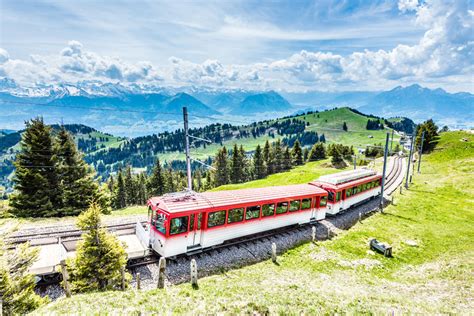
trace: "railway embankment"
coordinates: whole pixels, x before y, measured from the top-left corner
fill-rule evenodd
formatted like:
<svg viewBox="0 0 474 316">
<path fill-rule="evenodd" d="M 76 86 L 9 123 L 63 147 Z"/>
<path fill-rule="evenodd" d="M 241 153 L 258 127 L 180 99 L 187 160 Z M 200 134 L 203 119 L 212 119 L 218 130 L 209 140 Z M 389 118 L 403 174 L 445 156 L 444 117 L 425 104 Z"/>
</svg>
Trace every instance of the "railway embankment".
<svg viewBox="0 0 474 316">
<path fill-rule="evenodd" d="M 364 219 L 349 230 L 343 230 L 331 239 L 314 243 L 306 242 L 279 255 L 276 264 L 269 259 L 237 269 L 225 270 L 211 276 L 203 277 L 203 261 L 198 267 L 200 275 L 199 288 L 194 288 L 188 283 L 177 285 L 167 285 L 165 289 L 116 291 L 76 295 L 69 299 L 62 298 L 37 310 L 37 314 L 52 313 L 93 313 L 99 305 L 102 313 L 167 313 L 224 314 L 246 313 L 259 314 L 296 313 L 419 313 L 426 314 L 449 313 L 469 314 L 474 308 L 473 288 L 474 250 L 474 234 L 471 226 L 474 221 L 474 148 L 472 140 L 465 142 L 461 138 L 471 139 L 472 135 L 461 132 L 442 133 L 438 145 L 431 154 L 424 156 L 420 174 L 415 173 L 410 189 L 396 194 L 395 204 L 387 206 L 384 212 Z M 372 237 L 392 245 L 393 257 L 387 258 L 371 251 L 367 245 Z M 271 239 L 260 246 L 270 254 Z M 325 228 L 321 225 L 317 231 L 319 235 L 324 234 Z M 338 222 L 331 224 L 338 228 Z M 358 214 L 353 214 L 358 222 Z M 282 243 L 276 247 L 282 249 Z M 182 266 L 189 271 L 189 266 Z"/>
</svg>

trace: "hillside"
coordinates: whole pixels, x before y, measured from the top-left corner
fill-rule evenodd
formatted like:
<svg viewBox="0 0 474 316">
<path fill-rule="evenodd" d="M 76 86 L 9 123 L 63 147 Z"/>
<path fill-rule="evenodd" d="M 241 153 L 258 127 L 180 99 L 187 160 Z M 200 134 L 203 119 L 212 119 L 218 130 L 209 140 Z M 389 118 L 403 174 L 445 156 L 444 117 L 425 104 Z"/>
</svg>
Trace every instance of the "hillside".
<svg viewBox="0 0 474 316">
<path fill-rule="evenodd" d="M 189 134 L 203 138 L 209 139 L 213 142 L 209 144 L 199 141 L 194 141 L 192 151 L 193 158 L 205 161 L 214 156 L 218 149 L 222 146 L 230 148 L 235 144 L 243 145 L 244 149 L 250 154 L 254 151 L 258 144 L 262 145 L 268 140 L 272 142 L 279 138 L 287 145 L 292 146 L 297 138 L 304 146 L 309 147 L 324 137 L 327 143 L 340 143 L 362 149 L 366 146 L 385 142 L 385 132 L 391 132 L 390 127 L 383 130 L 366 130 L 367 120 L 375 119 L 348 108 L 330 110 L 258 122 L 248 125 L 215 124 L 191 129 Z M 66 125 L 74 135 L 79 147 L 85 154 L 86 161 L 94 166 L 99 175 L 106 177 L 122 166 L 130 164 L 135 168 L 152 168 L 157 154 L 162 163 L 166 163 L 176 169 L 184 169 L 184 155 L 183 130 L 127 139 L 105 134 L 89 127 L 83 126 L 81 130 L 74 130 L 72 125 Z M 2 167 L 0 176 L 7 177 L 13 169 L 11 165 L 12 154 L 17 149 L 20 133 L 5 135 L 5 148 L 0 148 L 0 158 L 6 159 L 6 167 Z M 345 121 L 348 127 L 348 131 L 343 131 L 342 126 Z M 193 168 L 202 167 L 197 163 L 193 163 Z M 395 133 L 394 142 L 396 143 L 399 137 Z"/>
<path fill-rule="evenodd" d="M 441 313 L 468 314 L 474 309 L 472 295 L 474 280 L 472 272 L 474 265 L 474 234 L 471 227 L 474 220 L 474 148 L 472 134 L 460 132 L 442 133 L 437 148 L 423 159 L 422 174 L 415 174 L 413 183 L 409 190 L 395 196 L 395 205 L 388 206 L 383 214 L 375 215 L 329 241 L 304 244 L 280 256 L 277 265 L 267 261 L 201 279 L 199 289 L 194 289 L 188 284 L 169 287 L 163 290 L 93 293 L 74 296 L 70 299 L 60 299 L 36 311 L 37 314 L 63 314 L 73 310 L 78 313 L 94 313 L 100 305 L 102 313 L 140 313 L 259 314 L 298 314 L 351 313 L 400 314 L 404 313 L 437 314 Z M 368 242 L 372 237 L 390 243 L 393 247 L 393 258 L 386 258 L 368 250 Z M 462 142 L 460 138 L 468 138 L 469 142 Z"/>
</svg>

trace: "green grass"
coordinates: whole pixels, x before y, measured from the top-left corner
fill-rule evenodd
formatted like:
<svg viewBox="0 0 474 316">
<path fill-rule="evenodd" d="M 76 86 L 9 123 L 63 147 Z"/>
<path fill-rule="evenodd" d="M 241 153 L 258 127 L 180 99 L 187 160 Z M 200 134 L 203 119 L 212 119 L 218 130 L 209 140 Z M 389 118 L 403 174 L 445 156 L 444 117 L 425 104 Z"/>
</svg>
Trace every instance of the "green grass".
<svg viewBox="0 0 474 316">
<path fill-rule="evenodd" d="M 338 172 L 346 169 L 336 169 L 330 166 L 330 159 L 320 161 L 310 162 L 304 165 L 296 167 L 289 171 L 275 174 L 273 174 L 263 179 L 257 180 L 239 184 L 231 184 L 218 187 L 211 191 L 230 190 L 248 188 L 256 188 L 282 185 L 307 183 L 318 178 L 322 175 Z"/>
<path fill-rule="evenodd" d="M 74 296 L 70 299 L 61 299 L 38 310 L 37 314 L 60 314 L 73 312 L 82 314 L 107 313 L 213 314 L 302 314 L 343 313 L 396 314 L 405 313 L 434 314 L 443 313 L 470 314 L 474 307 L 473 295 L 474 273 L 474 233 L 472 226 L 474 219 L 474 144 L 459 142 L 460 137 L 473 137 L 465 133 L 444 133 L 436 150 L 424 158 L 421 174 L 416 174 L 411 189 L 395 197 L 395 204 L 386 208 L 385 213 L 375 215 L 329 241 L 303 244 L 278 257 L 279 266 L 268 261 L 200 279 L 200 288 L 195 290 L 188 284 L 169 287 L 163 290 L 93 293 Z M 393 258 L 386 258 L 368 250 L 368 242 L 372 237 L 393 245 Z M 270 177 L 266 180 L 270 186 L 274 179 Z"/>
</svg>

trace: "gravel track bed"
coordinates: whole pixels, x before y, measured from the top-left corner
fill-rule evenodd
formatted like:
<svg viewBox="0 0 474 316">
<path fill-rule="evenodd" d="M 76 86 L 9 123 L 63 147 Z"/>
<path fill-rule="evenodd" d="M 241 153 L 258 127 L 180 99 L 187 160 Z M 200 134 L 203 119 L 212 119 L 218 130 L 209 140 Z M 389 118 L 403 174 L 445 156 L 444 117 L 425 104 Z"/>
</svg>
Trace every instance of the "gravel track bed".
<svg viewBox="0 0 474 316">
<path fill-rule="evenodd" d="M 277 253 L 281 254 L 298 245 L 311 241 L 312 226 L 316 226 L 316 240 L 324 240 L 335 236 L 339 230 L 347 230 L 358 222 L 360 217 L 365 218 L 375 213 L 381 200 L 375 199 L 364 204 L 342 213 L 328 217 L 324 220 L 314 224 L 295 228 L 264 238 L 210 251 L 189 257 L 179 257 L 174 260 L 167 260 L 165 284 L 169 286 L 190 281 L 190 259 L 196 259 L 199 278 L 220 273 L 266 260 L 271 258 L 271 244 L 275 243 L 277 247 Z M 158 263 L 152 263 L 147 265 L 140 266 L 132 269 L 132 276 L 131 287 L 136 289 L 136 275 L 140 272 L 141 288 L 147 290 L 156 288 L 158 272 Z M 64 295 L 64 290 L 57 284 L 36 288 L 37 293 L 43 296 L 49 296 L 52 301 Z"/>
</svg>

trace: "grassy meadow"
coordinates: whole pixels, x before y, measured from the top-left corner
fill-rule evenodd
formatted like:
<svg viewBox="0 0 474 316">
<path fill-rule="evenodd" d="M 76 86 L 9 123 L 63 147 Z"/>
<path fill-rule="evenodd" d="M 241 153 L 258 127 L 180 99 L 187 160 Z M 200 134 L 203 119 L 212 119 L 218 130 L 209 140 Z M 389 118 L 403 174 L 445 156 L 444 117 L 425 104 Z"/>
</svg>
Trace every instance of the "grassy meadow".
<svg viewBox="0 0 474 316">
<path fill-rule="evenodd" d="M 278 265 L 273 264 L 270 260 L 217 275 L 200 279 L 199 289 L 193 289 L 190 284 L 171 286 L 161 290 L 94 293 L 77 295 L 69 299 L 60 299 L 37 310 L 36 314 L 65 313 L 96 314 L 136 313 L 187 314 L 269 314 L 374 313 L 378 314 L 407 313 L 431 314 L 444 313 L 470 314 L 474 308 L 473 292 L 474 276 L 474 229 L 474 148 L 472 135 L 461 132 L 442 133 L 438 146 L 432 153 L 423 157 L 422 174 L 416 174 L 409 190 L 395 196 L 395 204 L 388 206 L 383 214 L 379 213 L 367 219 L 329 241 L 303 244 L 278 257 Z M 393 245 L 393 258 L 386 258 L 369 250 L 368 242 L 372 237 Z M 269 177 L 261 183 L 255 181 L 241 186 L 256 187 L 267 181 L 271 185 L 282 180 Z M 470 138 L 470 142 L 459 141 L 464 137 Z M 297 168 L 290 172 L 299 172 Z"/>
</svg>

